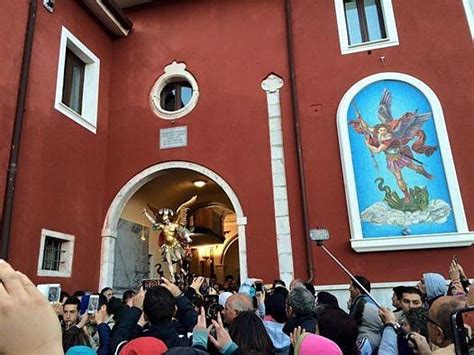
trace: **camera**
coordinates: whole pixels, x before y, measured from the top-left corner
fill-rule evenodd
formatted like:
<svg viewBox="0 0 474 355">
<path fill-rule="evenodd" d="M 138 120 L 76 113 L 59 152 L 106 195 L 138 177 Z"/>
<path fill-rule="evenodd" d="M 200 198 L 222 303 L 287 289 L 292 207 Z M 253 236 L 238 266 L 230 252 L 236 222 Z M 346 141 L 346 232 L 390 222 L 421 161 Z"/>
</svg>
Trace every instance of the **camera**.
<svg viewBox="0 0 474 355">
<path fill-rule="evenodd" d="M 206 312 L 206 316 L 208 319 L 212 319 L 216 320 L 217 318 L 218 313 L 222 311 L 223 310 L 223 306 L 218 303 L 218 295 L 209 295 L 205 296 L 204 301 Z"/>
<path fill-rule="evenodd" d="M 456 354 L 474 354 L 474 336 L 473 332 L 474 326 L 474 307 L 472 306 L 458 310 L 451 315 L 451 324 L 453 332 Z"/>
</svg>

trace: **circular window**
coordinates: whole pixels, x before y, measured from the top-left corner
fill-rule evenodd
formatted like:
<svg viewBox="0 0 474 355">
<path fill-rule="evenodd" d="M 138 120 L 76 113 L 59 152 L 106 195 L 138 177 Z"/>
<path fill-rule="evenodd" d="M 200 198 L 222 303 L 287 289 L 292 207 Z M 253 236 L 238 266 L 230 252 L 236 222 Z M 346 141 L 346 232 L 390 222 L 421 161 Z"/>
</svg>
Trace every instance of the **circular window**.
<svg viewBox="0 0 474 355">
<path fill-rule="evenodd" d="M 151 91 L 150 96 L 151 106 L 155 114 L 161 118 L 166 119 L 176 119 L 182 117 L 191 111 L 197 103 L 199 94 L 196 81 L 191 73 L 186 70 L 186 64 L 174 62 L 165 68 L 165 72 L 155 83 Z"/>
<path fill-rule="evenodd" d="M 176 111 L 186 106 L 191 100 L 193 90 L 190 83 L 185 80 L 180 79 L 179 81 L 169 83 L 163 88 L 160 94 L 160 107 L 166 111 L 170 111 L 171 112 Z"/>
</svg>

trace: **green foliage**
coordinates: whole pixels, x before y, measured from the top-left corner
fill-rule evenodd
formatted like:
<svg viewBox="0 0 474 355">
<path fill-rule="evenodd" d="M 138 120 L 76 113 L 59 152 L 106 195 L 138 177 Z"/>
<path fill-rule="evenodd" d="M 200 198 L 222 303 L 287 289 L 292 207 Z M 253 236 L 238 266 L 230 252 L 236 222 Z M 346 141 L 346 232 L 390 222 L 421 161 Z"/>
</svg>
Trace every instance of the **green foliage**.
<svg viewBox="0 0 474 355">
<path fill-rule="evenodd" d="M 409 189 L 410 201 L 405 201 L 402 197 L 401 199 L 396 191 L 391 191 L 390 187 L 386 185 L 383 185 L 384 179 L 378 177 L 375 181 L 376 184 L 378 181 L 378 190 L 385 192 L 384 202 L 391 208 L 405 212 L 407 211 L 414 212 L 420 210 L 424 210 L 427 208 L 429 201 L 429 195 L 428 191 L 426 187 L 422 187 L 416 186 L 412 189 L 412 188 Z"/>
</svg>

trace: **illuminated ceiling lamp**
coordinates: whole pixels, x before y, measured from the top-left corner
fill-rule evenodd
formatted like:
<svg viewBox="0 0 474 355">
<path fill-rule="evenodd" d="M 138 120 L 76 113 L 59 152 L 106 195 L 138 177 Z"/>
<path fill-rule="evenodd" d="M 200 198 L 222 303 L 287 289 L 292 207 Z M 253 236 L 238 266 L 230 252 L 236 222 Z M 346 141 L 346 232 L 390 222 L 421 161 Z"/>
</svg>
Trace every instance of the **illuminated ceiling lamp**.
<svg viewBox="0 0 474 355">
<path fill-rule="evenodd" d="M 194 186 L 199 187 L 197 188 L 201 188 L 205 186 L 206 184 L 206 182 L 202 180 L 195 180 L 197 181 L 193 181 Z"/>
</svg>

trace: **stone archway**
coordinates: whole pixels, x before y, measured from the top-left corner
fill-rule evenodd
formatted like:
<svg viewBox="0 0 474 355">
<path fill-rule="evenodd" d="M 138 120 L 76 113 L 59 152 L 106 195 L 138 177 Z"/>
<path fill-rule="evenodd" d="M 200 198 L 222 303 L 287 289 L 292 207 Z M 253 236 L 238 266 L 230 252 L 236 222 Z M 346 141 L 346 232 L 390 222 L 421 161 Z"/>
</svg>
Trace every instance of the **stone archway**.
<svg viewBox="0 0 474 355">
<path fill-rule="evenodd" d="M 240 274 L 241 280 L 247 279 L 247 262 L 246 239 L 245 228 L 247 221 L 242 209 L 239 199 L 228 183 L 221 177 L 210 169 L 194 163 L 181 161 L 172 161 L 157 164 L 146 169 L 140 172 L 129 180 L 120 190 L 114 198 L 108 209 L 101 234 L 102 238 L 100 269 L 99 285 L 98 290 L 113 284 L 114 257 L 115 251 L 115 244 L 117 237 L 117 226 L 121 215 L 127 203 L 136 192 L 147 183 L 152 180 L 163 170 L 176 169 L 186 169 L 198 172 L 206 176 L 220 186 L 231 202 L 236 215 L 236 221 L 239 238 L 238 237 L 240 268 Z"/>
</svg>

